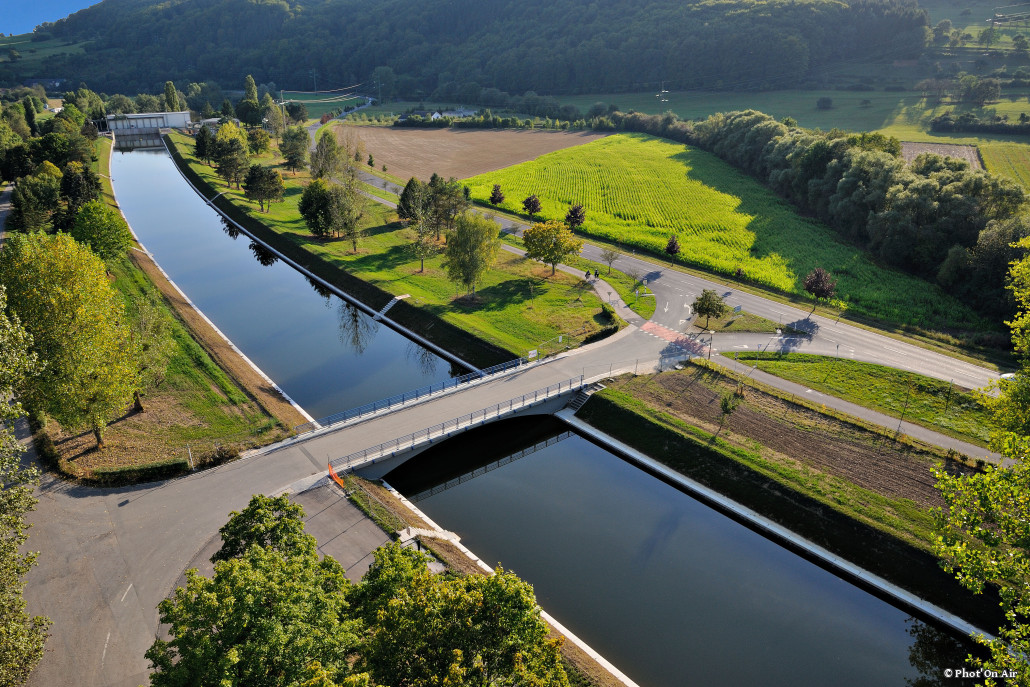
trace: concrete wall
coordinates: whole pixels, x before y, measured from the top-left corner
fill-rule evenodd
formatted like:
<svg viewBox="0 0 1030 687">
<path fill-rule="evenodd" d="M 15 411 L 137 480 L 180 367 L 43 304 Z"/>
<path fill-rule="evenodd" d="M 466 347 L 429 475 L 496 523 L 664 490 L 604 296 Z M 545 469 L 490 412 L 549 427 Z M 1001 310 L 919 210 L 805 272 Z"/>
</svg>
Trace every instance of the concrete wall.
<svg viewBox="0 0 1030 687">
<path fill-rule="evenodd" d="M 140 130 L 158 130 L 164 128 L 184 128 L 190 120 L 190 114 L 187 110 L 180 112 L 162 112 L 120 115 L 108 115 L 107 119 L 109 129 L 114 132 Z"/>
</svg>

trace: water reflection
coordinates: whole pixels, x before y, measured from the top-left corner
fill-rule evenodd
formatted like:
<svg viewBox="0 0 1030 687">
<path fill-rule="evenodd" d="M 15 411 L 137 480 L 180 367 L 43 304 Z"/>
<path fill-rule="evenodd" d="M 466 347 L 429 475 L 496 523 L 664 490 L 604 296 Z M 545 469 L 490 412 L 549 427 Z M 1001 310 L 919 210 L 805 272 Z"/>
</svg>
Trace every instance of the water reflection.
<svg viewBox="0 0 1030 687">
<path fill-rule="evenodd" d="M 408 360 L 412 361 L 423 375 L 431 375 L 435 373 L 437 368 L 437 364 L 440 359 L 431 351 L 409 340 L 405 348 L 405 356 Z"/>
<path fill-rule="evenodd" d="M 909 648 L 909 663 L 920 673 L 914 678 L 906 678 L 906 686 L 911 687 L 962 687 L 975 684 L 976 680 L 945 676 L 945 669 L 958 669 L 964 666 L 970 668 L 960 657 L 971 655 L 982 656 L 984 651 L 970 639 L 960 638 L 911 617 L 907 621 L 911 626 L 906 630 L 913 640 Z"/>
<path fill-rule="evenodd" d="M 379 328 L 379 323 L 374 320 L 349 302 L 341 301 L 338 311 L 339 340 L 358 354 L 363 354 L 369 345 L 374 340 Z"/>
<path fill-rule="evenodd" d="M 237 239 L 240 234 L 239 228 L 233 223 L 228 220 L 219 214 L 219 218 L 224 233 L 234 240 Z"/>
<path fill-rule="evenodd" d="M 251 241 L 249 247 L 257 260 L 262 266 L 268 267 L 274 264 L 278 261 L 278 257 L 274 253 L 255 241 Z"/>
<path fill-rule="evenodd" d="M 316 293 L 326 301 L 326 306 L 328 307 L 332 296 L 335 294 L 326 286 L 320 282 L 305 275 L 306 280 Z"/>
</svg>

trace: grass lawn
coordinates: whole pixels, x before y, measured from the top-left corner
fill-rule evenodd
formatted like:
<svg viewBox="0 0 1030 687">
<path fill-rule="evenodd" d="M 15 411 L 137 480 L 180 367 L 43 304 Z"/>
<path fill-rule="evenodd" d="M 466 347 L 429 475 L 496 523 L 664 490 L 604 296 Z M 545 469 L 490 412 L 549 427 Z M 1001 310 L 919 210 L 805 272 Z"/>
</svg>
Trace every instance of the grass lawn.
<svg viewBox="0 0 1030 687">
<path fill-rule="evenodd" d="M 306 93 L 283 91 L 283 95 L 287 102 L 293 101 L 303 104 L 307 110 L 309 118 L 317 120 L 324 114 L 337 109 L 342 110 L 348 106 L 356 106 L 365 102 L 364 97 L 346 96 L 335 93 Z M 272 93 L 278 99 L 279 93 Z"/>
<path fill-rule="evenodd" d="M 582 336 L 599 330 L 608 323 L 600 308 L 601 303 L 584 280 L 560 273 L 550 276 L 550 267 L 501 251 L 492 269 L 487 272 L 474 299 L 464 297 L 463 290 L 447 279 L 441 255 L 426 260 L 424 273 L 408 250 L 414 233 L 397 221 L 394 211 L 374 203 L 368 203 L 364 224 L 366 234 L 355 253 L 350 242 L 335 239 L 323 240 L 310 235 L 297 207 L 308 177 L 305 173 L 292 174 L 285 171 L 286 193 L 283 202 L 274 204 L 269 212 L 262 213 L 236 189 L 231 189 L 224 195 L 254 218 L 325 263 L 395 295 L 409 294 L 408 303 L 510 353 L 515 357 L 560 334 Z M 214 169 L 194 160 L 192 138 L 174 133 L 172 139 L 189 160 L 191 168 L 214 188 L 225 190 L 225 183 L 216 176 Z M 265 164 L 276 164 L 275 158 L 269 155 L 256 161 Z"/>
<path fill-rule="evenodd" d="M 485 203 L 494 184 L 500 184 L 507 198 L 500 209 L 517 212 L 523 198 L 536 193 L 543 206 L 540 219 L 563 218 L 570 204 L 582 203 L 587 211 L 582 233 L 625 246 L 633 246 L 660 256 L 670 235 L 678 236 L 681 261 L 718 274 L 733 276 L 739 267 L 748 281 L 788 294 L 802 295 L 801 279 L 816 267 L 824 267 L 838 278 L 838 294 L 849 301 L 850 312 L 892 323 L 916 325 L 929 329 L 949 327 L 976 328 L 978 320 L 974 313 L 934 285 L 898 271 L 880 267 L 859 250 L 840 241 L 830 228 L 798 215 L 792 207 L 759 183 L 708 153 L 644 134 L 617 134 L 590 143 L 541 156 L 535 160 L 465 180 L 477 201 Z"/>
<path fill-rule="evenodd" d="M 21 55 L 18 61 L 18 69 L 24 73 L 31 69 L 46 72 L 45 63 L 48 58 L 59 55 L 84 55 L 87 42 L 68 44 L 64 39 L 52 38 L 48 40 L 32 42 L 33 33 L 28 33 L 13 36 L 0 37 L 0 64 L 9 61 L 8 51 L 13 48 Z M 74 89 L 69 83 L 68 88 Z"/>
<path fill-rule="evenodd" d="M 795 332 L 793 328 L 754 314 L 743 311 L 735 313 L 731 312 L 719 318 L 713 318 L 705 325 L 701 317 L 697 317 L 693 323 L 696 327 L 719 332 L 733 332 L 774 333 L 778 331 Z"/>
<path fill-rule="evenodd" d="M 990 434 L 989 416 L 974 393 L 935 379 L 874 364 L 825 356 L 793 353 L 788 354 L 741 352 L 736 356 L 740 361 L 757 360 L 760 370 L 898 418 L 904 414 L 904 419 L 948 435 L 986 447 Z"/>
</svg>

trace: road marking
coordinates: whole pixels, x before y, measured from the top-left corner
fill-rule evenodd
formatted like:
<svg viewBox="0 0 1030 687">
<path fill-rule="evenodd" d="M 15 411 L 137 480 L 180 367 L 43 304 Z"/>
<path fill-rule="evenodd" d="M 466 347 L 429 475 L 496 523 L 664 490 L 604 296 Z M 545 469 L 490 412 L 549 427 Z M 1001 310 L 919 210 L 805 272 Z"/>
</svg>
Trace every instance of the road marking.
<svg viewBox="0 0 1030 687">
<path fill-rule="evenodd" d="M 101 667 L 103 667 L 104 661 L 106 657 L 106 652 L 108 645 L 110 637 L 111 632 L 109 631 L 106 638 L 101 661 Z"/>
<path fill-rule="evenodd" d="M 900 355 L 906 356 L 908 354 L 904 352 L 887 346 L 882 347 L 886 350 L 891 351 Z"/>
<path fill-rule="evenodd" d="M 121 597 L 121 601 L 123 604 L 128 593 L 131 589 L 133 585 L 131 582 L 130 584 L 123 594 L 124 595 Z"/>
</svg>

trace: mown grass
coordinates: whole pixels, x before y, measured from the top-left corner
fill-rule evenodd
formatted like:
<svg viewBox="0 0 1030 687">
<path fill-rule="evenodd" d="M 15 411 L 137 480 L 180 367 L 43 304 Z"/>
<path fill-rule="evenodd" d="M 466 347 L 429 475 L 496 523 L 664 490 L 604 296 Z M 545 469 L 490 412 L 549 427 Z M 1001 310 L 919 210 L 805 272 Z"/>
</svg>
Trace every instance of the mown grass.
<svg viewBox="0 0 1030 687">
<path fill-rule="evenodd" d="M 26 33 L 13 36 L 0 37 L 0 63 L 9 61 L 8 52 L 12 48 L 17 50 L 21 57 L 16 63 L 20 71 L 25 72 L 31 69 L 44 69 L 46 60 L 51 57 L 59 55 L 81 55 L 85 53 L 86 42 L 68 44 L 64 39 L 54 38 L 44 41 L 32 42 L 33 33 Z"/>
<path fill-rule="evenodd" d="M 978 147 L 984 164 L 988 171 L 1012 179 L 1030 190 L 1030 146 L 1026 143 L 993 141 L 981 143 Z"/>
<path fill-rule="evenodd" d="M 287 101 L 293 101 L 303 104 L 307 110 L 309 119 L 319 119 L 322 115 L 337 109 L 343 110 L 346 106 L 355 106 L 364 103 L 364 98 L 354 97 L 341 97 L 337 94 L 329 93 L 323 93 L 319 94 L 284 91 L 283 95 Z M 276 92 L 273 96 L 279 96 Z"/>
<path fill-rule="evenodd" d="M 586 209 L 585 234 L 662 255 L 669 237 L 675 234 L 680 245 L 679 261 L 730 277 L 740 269 L 746 280 L 787 294 L 802 295 L 801 279 L 817 266 L 827 269 L 838 279 L 838 294 L 850 302 L 850 312 L 892 323 L 921 326 L 926 328 L 975 327 L 978 319 L 972 311 L 934 285 L 911 276 L 878 266 L 862 252 L 841 242 L 830 228 L 801 216 L 765 187 L 708 153 L 644 134 L 617 134 L 590 143 L 541 156 L 535 160 L 467 179 L 474 199 L 485 203 L 494 184 L 500 184 L 507 198 L 501 209 L 518 212 L 523 198 L 536 193 L 544 206 L 539 218 L 563 218 L 570 204 L 582 203 Z"/>
<path fill-rule="evenodd" d="M 986 446 L 990 436 L 990 422 L 988 414 L 974 393 L 940 380 L 871 363 L 809 354 L 791 354 L 740 352 L 736 358 L 741 361 L 757 361 L 758 369 L 900 419 L 903 415 L 905 420 L 978 445 Z"/>
<path fill-rule="evenodd" d="M 721 317 L 713 318 L 706 323 L 700 316 L 693 321 L 695 326 L 718 332 L 761 333 L 775 333 L 779 331 L 794 332 L 793 328 L 757 315 L 743 311 L 734 313 L 732 311 Z"/>
<path fill-rule="evenodd" d="M 601 303 L 584 280 L 561 273 L 550 276 L 550 267 L 501 251 L 493 268 L 486 273 L 474 299 L 464 297 L 464 290 L 446 278 L 442 254 L 426 260 L 424 272 L 408 249 L 414 233 L 396 220 L 395 212 L 370 201 L 363 225 L 366 232 L 355 253 L 350 242 L 336 239 L 321 240 L 310 235 L 297 207 L 308 177 L 305 173 L 292 174 L 284 171 L 286 190 L 284 202 L 273 204 L 269 212 L 262 213 L 236 189 L 229 189 L 224 196 L 251 217 L 330 266 L 395 295 L 409 294 L 407 303 L 509 353 L 515 357 L 560 334 L 586 335 L 600 330 L 608 322 L 601 312 Z M 216 176 L 214 169 L 192 159 L 193 146 L 191 138 L 173 133 L 172 140 L 187 157 L 192 170 L 213 187 L 225 191 L 225 183 Z M 256 161 L 266 164 L 277 164 L 270 154 Z"/>
</svg>

